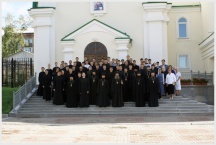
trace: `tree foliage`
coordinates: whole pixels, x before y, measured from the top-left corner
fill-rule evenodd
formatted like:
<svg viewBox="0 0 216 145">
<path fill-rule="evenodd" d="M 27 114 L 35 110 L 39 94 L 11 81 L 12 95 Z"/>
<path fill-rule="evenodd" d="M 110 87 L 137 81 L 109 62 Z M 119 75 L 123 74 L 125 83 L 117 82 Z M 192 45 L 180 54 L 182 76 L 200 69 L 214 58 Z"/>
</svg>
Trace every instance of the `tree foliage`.
<svg viewBox="0 0 216 145">
<path fill-rule="evenodd" d="M 20 15 L 18 19 L 15 19 L 14 15 L 8 13 L 5 18 L 5 25 L 2 29 L 4 30 L 4 34 L 2 38 L 2 54 L 3 58 L 15 53 L 20 49 L 18 48 L 23 48 L 25 43 L 24 40 L 24 38 L 22 34 L 30 25 L 32 21 L 30 17 L 25 17 L 22 15 Z"/>
</svg>

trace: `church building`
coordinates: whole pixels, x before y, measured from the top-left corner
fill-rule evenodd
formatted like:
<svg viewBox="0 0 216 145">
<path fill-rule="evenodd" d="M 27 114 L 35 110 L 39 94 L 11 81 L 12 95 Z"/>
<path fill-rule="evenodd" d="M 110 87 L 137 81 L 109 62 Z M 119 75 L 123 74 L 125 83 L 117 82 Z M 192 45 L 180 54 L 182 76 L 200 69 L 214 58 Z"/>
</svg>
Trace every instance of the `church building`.
<svg viewBox="0 0 216 145">
<path fill-rule="evenodd" d="M 146 1 L 140 2 L 120 2 L 91 1 L 87 2 L 33 2 L 33 6 L 28 10 L 30 15 L 33 19 L 32 27 L 34 28 L 34 69 L 38 75 L 43 65 L 46 69 L 49 62 L 53 68 L 56 61 L 59 63 L 63 60 L 67 62 L 70 60 L 74 61 L 77 56 L 80 61 L 84 61 L 84 57 L 100 59 L 108 56 L 112 58 L 125 59 L 127 55 L 134 59 L 139 63 L 140 58 L 151 58 L 152 62 L 161 62 L 162 59 L 165 59 L 167 64 L 178 67 L 181 72 L 197 71 L 204 72 L 212 72 L 214 69 L 214 2 L 171 2 L 167 1 L 161 2 L 150 2 Z"/>
</svg>

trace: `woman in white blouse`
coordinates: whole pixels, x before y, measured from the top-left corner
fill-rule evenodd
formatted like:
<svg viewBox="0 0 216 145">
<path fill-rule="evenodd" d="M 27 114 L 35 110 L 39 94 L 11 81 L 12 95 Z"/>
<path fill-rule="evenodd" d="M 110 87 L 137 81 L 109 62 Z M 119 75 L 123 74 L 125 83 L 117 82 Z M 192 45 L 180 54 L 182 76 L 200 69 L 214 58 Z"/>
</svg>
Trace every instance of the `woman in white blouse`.
<svg viewBox="0 0 216 145">
<path fill-rule="evenodd" d="M 176 78 L 175 74 L 171 72 L 171 68 L 168 69 L 168 74 L 166 76 L 166 83 L 168 94 L 169 96 L 170 94 L 170 99 L 173 99 L 174 91 L 174 86 L 176 82 Z"/>
<path fill-rule="evenodd" d="M 178 68 L 174 69 L 176 70 L 176 83 L 175 87 L 176 91 L 176 95 L 179 96 L 180 95 L 181 85 L 181 74 L 178 70 Z"/>
</svg>

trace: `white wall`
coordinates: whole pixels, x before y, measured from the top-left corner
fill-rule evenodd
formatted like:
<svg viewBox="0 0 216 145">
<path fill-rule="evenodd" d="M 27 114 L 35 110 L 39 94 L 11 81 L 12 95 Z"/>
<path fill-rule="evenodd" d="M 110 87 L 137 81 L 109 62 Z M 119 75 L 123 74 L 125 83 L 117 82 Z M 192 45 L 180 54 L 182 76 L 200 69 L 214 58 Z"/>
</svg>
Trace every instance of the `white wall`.
<svg viewBox="0 0 216 145">
<path fill-rule="evenodd" d="M 132 46 L 128 52 L 130 56 L 138 61 L 143 55 L 143 10 L 142 3 L 134 2 L 124 3 L 114 2 L 110 2 L 106 4 L 107 6 L 107 13 L 101 17 L 96 18 L 97 19 L 123 32 L 126 32 L 133 39 Z M 84 24 L 90 21 L 95 18 L 92 14 L 90 12 L 90 2 L 76 2 L 72 3 L 56 3 L 56 55 L 56 61 L 60 62 L 63 58 L 63 51 L 62 53 L 63 48 L 60 41 L 64 36 L 75 30 Z M 114 38 L 110 38 L 107 34 L 92 34 L 99 37 L 102 43 L 106 46 L 108 50 L 108 54 L 111 58 L 114 57 L 116 58 L 118 54 L 116 50 L 111 53 L 109 50 L 117 48 Z M 92 42 L 92 36 L 93 35 L 89 34 L 85 36 L 86 40 L 80 40 L 77 37 L 74 47 L 76 56 L 80 57 L 81 62 L 84 56 L 84 50 L 88 43 Z M 102 40 L 102 35 L 104 37 Z M 112 41 L 109 40 L 112 39 Z"/>
<path fill-rule="evenodd" d="M 170 22 L 169 20 L 168 27 L 168 55 L 169 63 L 174 66 L 178 66 L 178 55 L 188 55 L 189 59 L 189 66 L 191 70 L 196 71 L 200 70 L 199 71 L 203 72 L 203 62 L 200 49 L 199 48 L 199 44 L 202 40 L 202 27 L 201 14 L 200 10 L 194 10 L 194 8 L 184 8 L 178 9 L 178 11 L 174 8 L 170 11 L 169 16 Z M 187 18 L 188 22 L 189 35 L 189 39 L 178 39 L 177 36 L 177 23 L 178 19 L 183 16 Z"/>
</svg>

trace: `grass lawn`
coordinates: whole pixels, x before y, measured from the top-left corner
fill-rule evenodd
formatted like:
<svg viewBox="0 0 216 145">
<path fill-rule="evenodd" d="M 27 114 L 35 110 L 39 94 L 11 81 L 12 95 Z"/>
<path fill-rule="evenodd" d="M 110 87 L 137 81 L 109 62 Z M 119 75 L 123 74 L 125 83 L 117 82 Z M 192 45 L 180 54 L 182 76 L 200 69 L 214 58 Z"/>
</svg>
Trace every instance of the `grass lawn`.
<svg viewBox="0 0 216 145">
<path fill-rule="evenodd" d="M 19 87 L 14 88 L 6 87 L 2 87 L 2 114 L 7 114 L 12 110 L 13 106 L 13 91 L 17 91 Z"/>
</svg>

